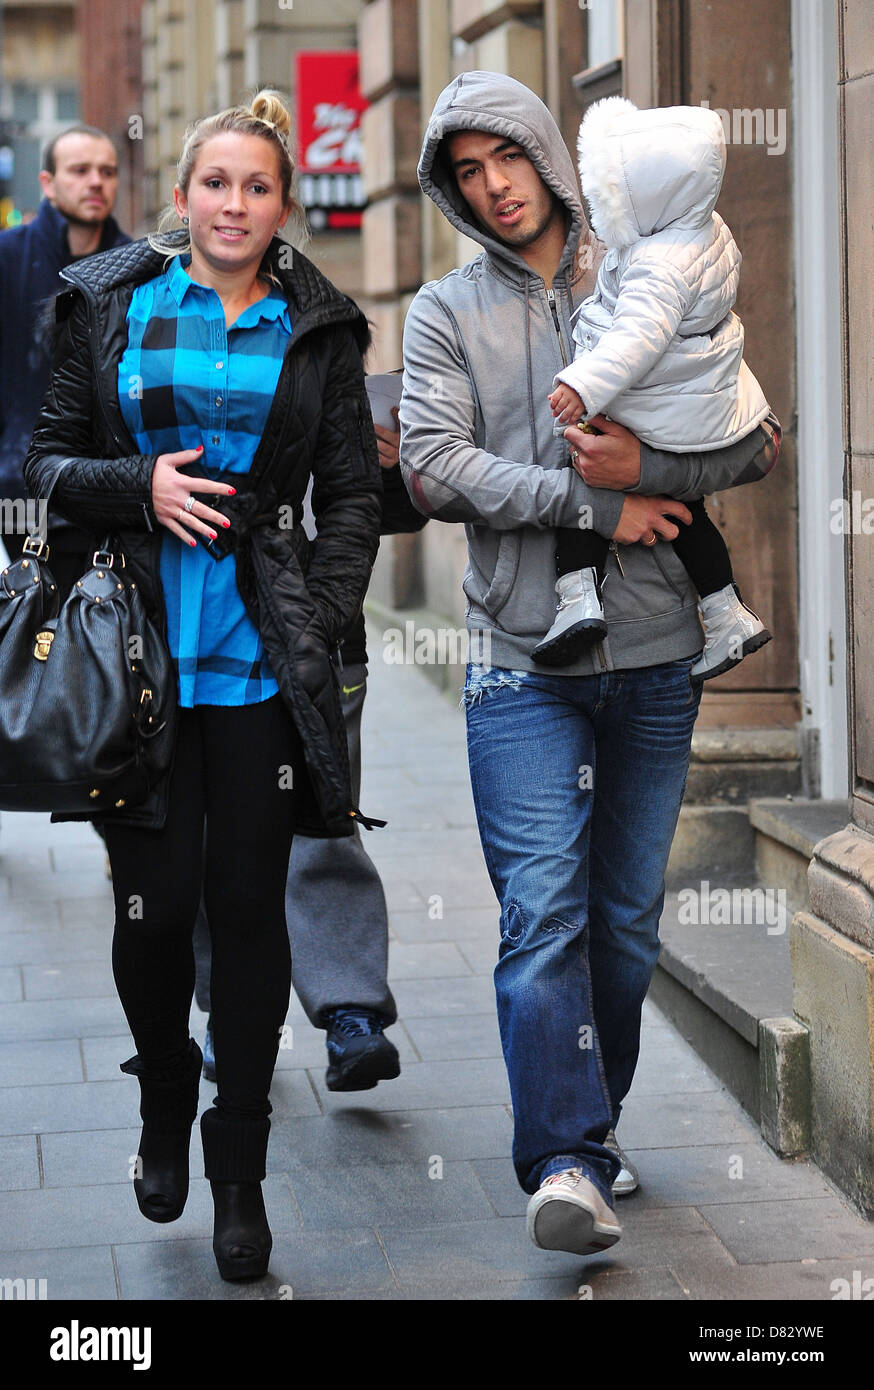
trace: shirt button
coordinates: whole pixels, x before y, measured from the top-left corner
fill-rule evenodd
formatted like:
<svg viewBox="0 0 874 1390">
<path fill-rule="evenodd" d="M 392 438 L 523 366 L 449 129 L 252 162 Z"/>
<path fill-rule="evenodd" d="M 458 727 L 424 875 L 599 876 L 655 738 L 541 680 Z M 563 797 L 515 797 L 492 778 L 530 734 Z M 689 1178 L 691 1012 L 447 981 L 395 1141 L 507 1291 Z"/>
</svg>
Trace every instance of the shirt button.
<svg viewBox="0 0 874 1390">
<path fill-rule="evenodd" d="M 223 361 L 219 361 L 214 365 L 216 365 L 216 369 L 220 370 L 222 369 L 224 365 Z"/>
<path fill-rule="evenodd" d="M 215 406 L 222 406 L 223 399 L 220 395 L 215 398 Z"/>
<path fill-rule="evenodd" d="M 217 446 L 220 442 L 220 436 L 216 435 L 212 435 L 212 443 Z"/>
</svg>

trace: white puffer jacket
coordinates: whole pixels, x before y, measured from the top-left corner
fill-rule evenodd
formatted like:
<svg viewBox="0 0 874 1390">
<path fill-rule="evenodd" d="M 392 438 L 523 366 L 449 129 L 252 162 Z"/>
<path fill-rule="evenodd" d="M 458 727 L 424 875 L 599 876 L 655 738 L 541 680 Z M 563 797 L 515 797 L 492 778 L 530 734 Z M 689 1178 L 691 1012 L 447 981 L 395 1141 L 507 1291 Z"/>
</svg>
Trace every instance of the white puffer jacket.
<svg viewBox="0 0 874 1390">
<path fill-rule="evenodd" d="M 694 106 L 641 110 L 623 98 L 611 97 L 596 103 L 583 117 L 578 144 L 580 175 L 594 230 L 609 249 L 599 270 L 595 291 L 578 309 L 573 332 L 578 351 L 574 363 L 555 377 L 573 387 L 584 400 L 587 418 L 604 412 L 652 446 L 671 451 L 717 450 L 749 434 L 768 414 L 769 406 L 755 377 L 743 361 L 744 332 L 733 310 L 742 258 L 728 227 L 714 210 L 725 168 L 725 142 L 721 120 L 714 111 Z"/>
</svg>

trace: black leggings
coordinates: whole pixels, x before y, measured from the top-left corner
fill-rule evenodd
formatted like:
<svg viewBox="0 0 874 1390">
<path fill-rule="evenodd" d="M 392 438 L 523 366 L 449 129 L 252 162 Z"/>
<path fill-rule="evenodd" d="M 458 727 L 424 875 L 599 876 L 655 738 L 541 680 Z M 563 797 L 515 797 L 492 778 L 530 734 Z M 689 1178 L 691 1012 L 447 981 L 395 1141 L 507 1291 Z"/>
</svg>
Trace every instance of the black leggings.
<svg viewBox="0 0 874 1390">
<path fill-rule="evenodd" d="M 195 979 L 192 933 L 203 887 L 212 937 L 211 998 L 219 1109 L 235 1119 L 265 1117 L 271 1112 L 268 1095 L 290 991 L 290 955 L 285 913 L 285 892 L 293 826 L 293 784 L 303 765 L 302 744 L 281 697 L 242 707 L 201 706 L 181 710 L 166 825 L 160 832 L 106 823 L 106 840 L 113 876 L 116 916 L 112 958 L 116 985 L 140 1058 L 147 1064 L 164 1065 L 183 1054 L 189 1041 L 189 1015 Z"/>
<path fill-rule="evenodd" d="M 671 544 L 687 571 L 700 597 L 717 592 L 732 583 L 732 568 L 728 550 L 722 534 L 707 514 L 703 499 L 684 503 L 692 514 L 692 522 L 687 524 L 677 520 L 679 534 Z M 561 528 L 557 533 L 556 562 L 559 576 L 584 568 L 595 568 L 599 579 L 603 579 L 609 541 L 590 529 Z"/>
</svg>

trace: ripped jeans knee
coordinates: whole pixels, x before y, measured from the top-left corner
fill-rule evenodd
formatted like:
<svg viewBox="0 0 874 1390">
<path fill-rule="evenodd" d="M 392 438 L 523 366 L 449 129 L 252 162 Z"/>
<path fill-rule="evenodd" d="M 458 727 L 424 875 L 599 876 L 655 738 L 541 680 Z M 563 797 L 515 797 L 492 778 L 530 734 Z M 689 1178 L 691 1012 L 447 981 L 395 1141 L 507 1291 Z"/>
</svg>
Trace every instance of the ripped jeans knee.
<svg viewBox="0 0 874 1390">
<path fill-rule="evenodd" d="M 499 959 L 518 946 L 524 943 L 529 950 L 543 946 L 549 951 L 549 942 L 559 938 L 588 940 L 588 915 L 585 908 L 565 909 L 558 911 L 544 910 L 542 894 L 537 890 L 531 903 L 537 903 L 527 907 L 513 897 L 501 907 Z"/>
<path fill-rule="evenodd" d="M 481 702 L 483 695 L 489 692 L 507 688 L 518 692 L 521 687 L 521 682 L 529 676 L 530 672 L 497 668 L 471 663 L 467 667 L 466 681 L 458 707 L 468 708 Z"/>
</svg>

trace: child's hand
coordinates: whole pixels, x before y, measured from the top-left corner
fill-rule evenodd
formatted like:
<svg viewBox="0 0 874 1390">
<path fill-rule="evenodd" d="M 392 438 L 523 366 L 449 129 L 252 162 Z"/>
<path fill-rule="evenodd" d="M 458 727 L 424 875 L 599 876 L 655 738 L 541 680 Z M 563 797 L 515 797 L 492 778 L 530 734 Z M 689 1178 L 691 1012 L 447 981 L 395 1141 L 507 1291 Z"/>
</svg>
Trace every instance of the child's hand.
<svg viewBox="0 0 874 1390">
<path fill-rule="evenodd" d="M 585 412 L 585 405 L 578 393 L 564 383 L 560 383 L 556 389 L 548 398 L 554 415 L 565 425 L 575 424 Z"/>
</svg>

